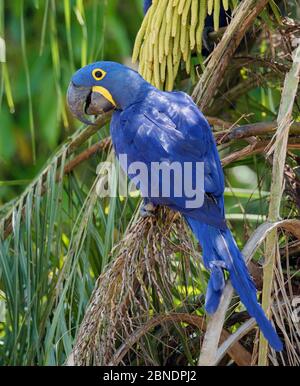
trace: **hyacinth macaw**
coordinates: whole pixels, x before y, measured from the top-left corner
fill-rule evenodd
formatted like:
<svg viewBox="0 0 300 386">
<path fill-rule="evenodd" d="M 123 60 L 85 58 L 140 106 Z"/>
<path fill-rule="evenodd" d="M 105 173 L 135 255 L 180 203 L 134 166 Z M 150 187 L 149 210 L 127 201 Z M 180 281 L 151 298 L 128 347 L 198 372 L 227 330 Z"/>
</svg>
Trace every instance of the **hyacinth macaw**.
<svg viewBox="0 0 300 386">
<path fill-rule="evenodd" d="M 117 157 L 121 154 L 126 154 L 129 162 L 143 162 L 150 169 L 151 163 L 163 161 L 185 163 L 204 162 L 204 201 L 202 206 L 190 209 L 185 206 L 187 196 L 177 197 L 171 188 L 170 197 L 145 197 L 145 210 L 148 214 L 158 205 L 165 205 L 182 214 L 202 247 L 204 265 L 210 273 L 205 302 L 206 311 L 211 314 L 215 312 L 219 304 L 225 284 L 224 271 L 228 272 L 232 284 L 249 313 L 256 321 L 264 335 L 274 349 L 280 351 L 284 347 L 272 325 L 265 315 L 257 300 L 256 289 L 243 258 L 227 225 L 225 219 L 223 194 L 224 190 L 224 178 L 219 156 L 212 132 L 208 122 L 190 97 L 182 92 L 164 92 L 157 89 L 147 82 L 135 71 L 118 63 L 101 61 L 86 66 L 75 73 L 69 86 L 67 96 L 69 106 L 73 114 L 82 122 L 89 123 L 85 115 L 98 115 L 113 110 L 113 114 L 110 126 L 111 137 Z M 160 185 L 161 181 L 149 181 Z M 192 172 L 192 180 L 196 177 Z"/>
</svg>

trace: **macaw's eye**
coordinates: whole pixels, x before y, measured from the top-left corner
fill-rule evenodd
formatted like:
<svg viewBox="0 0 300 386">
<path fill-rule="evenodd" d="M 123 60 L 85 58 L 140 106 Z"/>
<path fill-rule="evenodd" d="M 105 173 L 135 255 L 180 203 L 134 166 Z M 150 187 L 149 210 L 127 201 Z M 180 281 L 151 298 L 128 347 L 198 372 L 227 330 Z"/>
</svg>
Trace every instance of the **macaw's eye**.
<svg viewBox="0 0 300 386">
<path fill-rule="evenodd" d="M 99 70 L 95 72 L 95 77 L 97 78 L 101 78 L 103 74 L 102 75 L 102 71 L 99 71 Z"/>
<path fill-rule="evenodd" d="M 92 72 L 92 74 L 95 80 L 99 81 L 99 80 L 103 79 L 106 74 L 106 72 L 100 69 L 94 69 Z"/>
</svg>

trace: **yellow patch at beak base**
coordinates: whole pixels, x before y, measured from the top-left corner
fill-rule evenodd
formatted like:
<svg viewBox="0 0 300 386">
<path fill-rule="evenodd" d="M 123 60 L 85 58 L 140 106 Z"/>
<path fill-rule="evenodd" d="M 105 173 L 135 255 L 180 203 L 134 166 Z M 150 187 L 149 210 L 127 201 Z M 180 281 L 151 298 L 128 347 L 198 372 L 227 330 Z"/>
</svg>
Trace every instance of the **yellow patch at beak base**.
<svg viewBox="0 0 300 386">
<path fill-rule="evenodd" d="M 116 103 L 113 98 L 111 94 L 106 88 L 99 86 L 95 86 L 92 88 L 92 92 L 96 92 L 99 93 L 105 98 L 112 104 L 116 107 Z"/>
</svg>

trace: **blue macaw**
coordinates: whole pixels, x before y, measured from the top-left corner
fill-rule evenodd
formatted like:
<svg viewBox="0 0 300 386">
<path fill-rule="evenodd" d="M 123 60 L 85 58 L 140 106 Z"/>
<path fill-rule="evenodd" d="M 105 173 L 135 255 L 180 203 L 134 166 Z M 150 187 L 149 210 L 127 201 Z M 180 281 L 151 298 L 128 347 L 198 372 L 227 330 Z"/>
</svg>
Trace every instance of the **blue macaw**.
<svg viewBox="0 0 300 386">
<path fill-rule="evenodd" d="M 225 221 L 224 204 L 224 178 L 219 156 L 212 132 L 208 122 L 190 97 L 182 92 L 164 92 L 157 89 L 147 82 L 135 71 L 119 63 L 100 61 L 86 66 L 75 73 L 69 86 L 67 97 L 70 108 L 74 115 L 83 122 L 89 123 L 85 115 L 97 115 L 113 110 L 113 114 L 110 126 L 111 137 L 117 157 L 126 153 L 129 162 L 143 162 L 147 167 L 150 175 L 151 163 L 160 161 L 177 162 L 183 166 L 188 162 L 194 165 L 199 162 L 204 162 L 204 200 L 201 206 L 194 208 L 187 208 L 185 204 L 187 199 L 184 191 L 179 198 L 172 187 L 170 197 L 145 195 L 145 211 L 149 212 L 159 205 L 165 205 L 182 214 L 202 247 L 204 265 L 210 273 L 205 302 L 206 311 L 211 314 L 215 312 L 219 304 L 225 284 L 224 271 L 228 272 L 232 284 L 249 313 L 256 321 L 264 335 L 274 349 L 280 351 L 284 347 L 275 330 L 257 301 L 256 289 L 243 258 Z M 150 179 L 143 182 L 162 186 L 161 178 L 155 181 Z M 190 179 L 196 180 L 195 167 Z"/>
</svg>

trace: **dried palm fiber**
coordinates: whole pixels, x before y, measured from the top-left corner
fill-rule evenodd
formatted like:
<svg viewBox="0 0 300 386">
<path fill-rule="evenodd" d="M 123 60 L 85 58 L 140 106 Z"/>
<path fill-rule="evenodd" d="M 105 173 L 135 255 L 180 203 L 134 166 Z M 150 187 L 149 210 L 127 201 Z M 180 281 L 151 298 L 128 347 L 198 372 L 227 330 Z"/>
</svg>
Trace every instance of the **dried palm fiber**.
<svg viewBox="0 0 300 386">
<path fill-rule="evenodd" d="M 172 312 L 191 313 L 201 307 L 199 281 L 203 278 L 199 255 L 195 250 L 186 225 L 179 214 L 161 208 L 156 218 L 139 219 L 133 222 L 127 231 L 125 236 L 112 251 L 113 261 L 98 279 L 83 321 L 80 328 L 72 355 L 72 362 L 77 365 L 107 365 L 114 361 L 116 348 L 120 348 L 126 342 L 141 328 L 151 321 L 154 316 L 161 315 L 167 315 Z M 149 337 L 149 333 L 146 328 L 140 339 L 137 346 L 132 348 L 137 358 L 147 363 L 147 357 L 143 350 L 143 346 Z M 171 339 L 167 325 L 162 328 L 165 337 L 157 336 L 158 342 Z M 181 334 L 188 334 L 188 330 L 183 328 Z M 179 322 L 175 328 L 181 330 Z M 129 359 L 124 358 L 126 364 Z"/>
</svg>

